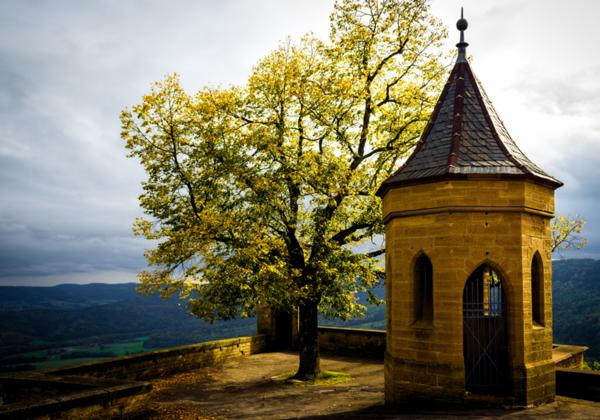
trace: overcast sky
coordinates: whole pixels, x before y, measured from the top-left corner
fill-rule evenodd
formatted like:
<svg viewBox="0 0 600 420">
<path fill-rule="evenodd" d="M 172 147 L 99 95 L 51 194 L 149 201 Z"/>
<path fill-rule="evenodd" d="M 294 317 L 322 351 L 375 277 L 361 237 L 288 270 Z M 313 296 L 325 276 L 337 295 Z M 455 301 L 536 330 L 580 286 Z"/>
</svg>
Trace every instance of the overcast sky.
<svg viewBox="0 0 600 420">
<path fill-rule="evenodd" d="M 132 221 L 142 213 L 136 202 L 144 175 L 137 162 L 128 158 L 119 134 L 119 111 L 139 101 L 152 82 L 178 71 L 187 90 L 194 91 L 205 85 L 243 84 L 254 64 L 288 35 L 295 38 L 310 31 L 325 39 L 328 35 L 332 1 L 317 0 L 87 1 L 39 1 L 3 0 L 0 6 L 0 284 L 43 285 L 71 282 L 134 282 L 136 271 L 145 267 L 143 251 L 147 243 L 131 234 Z M 448 49 L 458 41 L 455 25 L 461 5 L 470 24 L 466 34 L 473 67 L 514 139 L 533 161 L 566 184 L 556 194 L 558 214 L 580 213 L 588 222 L 584 231 L 590 242 L 586 249 L 570 256 L 600 258 L 600 59 L 599 2 L 549 0 L 433 0 L 431 9 L 450 29 Z"/>
</svg>

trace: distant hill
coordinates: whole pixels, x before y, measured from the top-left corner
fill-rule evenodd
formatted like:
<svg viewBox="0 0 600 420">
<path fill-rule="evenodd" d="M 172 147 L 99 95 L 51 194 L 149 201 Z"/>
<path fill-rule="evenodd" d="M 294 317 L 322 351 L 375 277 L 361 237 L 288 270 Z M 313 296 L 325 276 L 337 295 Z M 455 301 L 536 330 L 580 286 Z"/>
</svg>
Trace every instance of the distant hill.
<svg viewBox="0 0 600 420">
<path fill-rule="evenodd" d="M 381 284 L 373 289 L 374 295 L 379 299 L 383 300 L 384 303 L 380 305 L 375 305 L 367 303 L 367 293 L 359 293 L 357 297 L 360 304 L 364 305 L 367 309 L 363 317 L 350 319 L 345 321 L 338 319 L 326 319 L 320 316 L 319 325 L 349 328 L 378 329 L 386 329 L 386 324 L 385 285 Z"/>
<path fill-rule="evenodd" d="M 144 336 L 144 348 L 151 349 L 181 345 L 221 338 L 252 334 L 255 330 L 255 319 L 245 319 L 217 322 L 213 324 L 198 319 L 186 312 L 181 302 L 176 299 L 164 300 L 156 296 L 146 297 L 136 293 L 134 283 L 116 284 L 64 285 L 52 287 L 0 287 L 0 355 L 0 365 L 2 357 L 42 349 L 89 344 L 107 344 Z"/>
<path fill-rule="evenodd" d="M 3 359 L 38 350 L 69 346 L 96 345 L 107 345 L 134 339 L 143 343 L 143 348 L 136 351 L 181 345 L 215 339 L 255 333 L 255 319 L 224 321 L 209 324 L 188 314 L 177 299 L 165 301 L 155 296 L 149 297 L 137 295 L 134 283 L 120 284 L 99 284 L 77 285 L 68 284 L 52 287 L 0 287 L 0 369 Z M 586 345 L 591 348 L 586 355 L 589 359 L 600 359 L 600 261 L 585 259 L 575 260 L 561 260 L 553 262 L 553 298 L 554 342 Z M 346 321 L 321 319 L 321 325 L 385 329 L 385 305 L 375 306 L 369 305 L 365 317 Z M 379 297 L 385 297 L 384 287 L 380 286 L 374 290 Z M 360 301 L 365 303 L 365 295 L 360 295 Z"/>
<path fill-rule="evenodd" d="M 64 284 L 52 287 L 0 286 L 0 311 L 39 309 L 74 309 L 134 299 L 138 297 L 135 288 L 135 283 L 109 284 L 93 283 L 84 285 L 72 284 Z"/>
<path fill-rule="evenodd" d="M 589 346 L 590 350 L 586 354 L 586 358 L 600 360 L 600 261 L 588 259 L 570 259 L 553 261 L 553 322 L 554 342 L 584 345 Z"/>
</svg>

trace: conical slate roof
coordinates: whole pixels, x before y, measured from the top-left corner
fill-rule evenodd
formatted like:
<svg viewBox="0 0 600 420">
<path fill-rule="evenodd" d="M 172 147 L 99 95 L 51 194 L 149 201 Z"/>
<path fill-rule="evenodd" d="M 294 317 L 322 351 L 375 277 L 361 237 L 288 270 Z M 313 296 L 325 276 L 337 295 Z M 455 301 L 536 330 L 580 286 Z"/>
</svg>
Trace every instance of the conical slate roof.
<svg viewBox="0 0 600 420">
<path fill-rule="evenodd" d="M 562 183 L 545 172 L 527 158 L 512 139 L 466 59 L 466 45 L 463 34 L 467 26 L 466 20 L 462 19 L 456 25 L 461 31 L 461 42 L 457 45 L 459 49 L 458 58 L 420 140 L 413 153 L 397 171 L 381 185 L 377 193 L 381 197 L 388 188 L 402 184 L 424 182 L 441 178 L 464 178 L 470 175 L 477 175 L 527 178 L 554 188 L 560 187 Z"/>
</svg>

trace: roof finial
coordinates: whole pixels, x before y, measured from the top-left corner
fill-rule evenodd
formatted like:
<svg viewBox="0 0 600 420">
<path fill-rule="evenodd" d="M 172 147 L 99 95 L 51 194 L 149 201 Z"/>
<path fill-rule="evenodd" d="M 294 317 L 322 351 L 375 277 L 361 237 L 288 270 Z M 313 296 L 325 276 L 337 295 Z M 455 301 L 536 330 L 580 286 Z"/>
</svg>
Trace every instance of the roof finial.
<svg viewBox="0 0 600 420">
<path fill-rule="evenodd" d="M 463 9 L 461 6 L 461 18 L 458 20 L 456 25 L 458 30 L 460 31 L 460 42 L 456 45 L 458 48 L 458 54 L 457 63 L 467 62 L 466 55 L 466 48 L 469 44 L 464 41 L 464 31 L 468 28 L 468 24 L 467 20 L 463 18 Z"/>
</svg>

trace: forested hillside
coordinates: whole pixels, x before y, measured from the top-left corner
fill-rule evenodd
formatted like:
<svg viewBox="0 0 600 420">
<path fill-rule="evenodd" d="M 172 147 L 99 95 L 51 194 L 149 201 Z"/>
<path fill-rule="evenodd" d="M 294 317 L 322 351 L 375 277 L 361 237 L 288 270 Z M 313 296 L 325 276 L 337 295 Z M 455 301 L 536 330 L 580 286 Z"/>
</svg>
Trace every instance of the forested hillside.
<svg viewBox="0 0 600 420">
<path fill-rule="evenodd" d="M 586 358 L 600 360 L 600 261 L 588 259 L 571 259 L 553 261 L 553 320 L 554 342 L 585 345 L 591 347 L 586 354 Z"/>
<path fill-rule="evenodd" d="M 210 324 L 188 314 L 178 300 L 165 301 L 157 297 L 139 296 L 135 290 L 135 283 L 113 285 L 101 284 L 79 285 L 62 285 L 54 287 L 0 287 L 0 371 L 8 371 L 17 366 L 23 370 L 32 368 L 41 363 L 40 367 L 54 367 L 46 362 L 53 360 L 62 364 L 103 357 L 112 357 L 147 350 L 188 344 L 221 338 L 252 334 L 255 330 L 255 319 L 244 319 Z"/>
<path fill-rule="evenodd" d="M 52 287 L 38 287 L 0 286 L 0 311 L 39 309 L 72 309 L 83 308 L 97 305 L 137 299 L 139 297 L 135 290 L 135 283 L 107 284 L 94 283 L 85 285 L 73 284 L 64 284 Z"/>
</svg>

